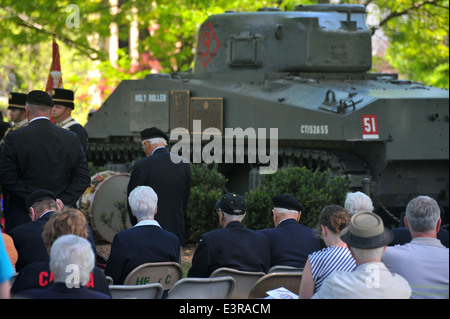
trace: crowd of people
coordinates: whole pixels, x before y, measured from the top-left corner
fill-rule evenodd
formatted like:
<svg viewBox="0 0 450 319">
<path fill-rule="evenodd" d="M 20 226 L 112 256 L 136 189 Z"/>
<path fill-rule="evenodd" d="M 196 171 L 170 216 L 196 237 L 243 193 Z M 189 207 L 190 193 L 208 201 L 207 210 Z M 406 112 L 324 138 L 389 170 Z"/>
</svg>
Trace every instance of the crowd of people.
<svg viewBox="0 0 450 319">
<path fill-rule="evenodd" d="M 129 273 L 141 264 L 152 262 L 181 262 L 181 248 L 184 244 L 184 225 L 183 212 L 186 208 L 190 190 L 191 176 L 188 162 L 182 158 L 175 158 L 166 148 L 168 137 L 156 127 L 141 131 L 142 145 L 146 157 L 135 163 L 127 190 L 128 210 L 132 228 L 118 232 L 113 239 L 105 269 L 96 266 L 96 248 L 92 232 L 84 214 L 74 206 L 76 201 L 91 183 L 81 134 L 70 132 L 65 125 L 71 122 L 69 110 L 73 109 L 73 94 L 66 92 L 54 92 L 53 97 L 43 91 L 33 91 L 24 97 L 10 95 L 10 107 L 23 104 L 28 123 L 19 129 L 9 130 L 2 141 L 0 163 L 0 182 L 4 196 L 5 231 L 0 239 L 0 297 L 60 299 L 111 299 L 109 284 L 121 285 Z M 348 193 L 344 205 L 331 205 L 324 207 L 320 215 L 318 229 L 312 229 L 300 223 L 303 207 L 298 199 L 288 194 L 278 194 L 273 199 L 272 208 L 274 227 L 260 230 L 247 229 L 242 223 L 247 212 L 244 198 L 237 193 L 228 193 L 219 198 L 214 208 L 221 226 L 202 235 L 194 253 L 187 277 L 209 277 L 218 268 L 225 267 L 250 272 L 268 272 L 272 266 L 287 266 L 302 270 L 302 278 L 298 293 L 299 299 L 380 298 L 398 299 L 421 298 L 448 298 L 449 270 L 448 232 L 441 229 L 440 208 L 435 200 L 427 196 L 414 197 L 406 207 L 404 226 L 391 230 L 384 226 L 382 219 L 376 214 L 370 197 L 360 192 Z M 50 121 L 52 114 L 58 119 L 59 126 Z M 56 103 L 61 103 L 66 108 L 53 109 Z"/>
</svg>

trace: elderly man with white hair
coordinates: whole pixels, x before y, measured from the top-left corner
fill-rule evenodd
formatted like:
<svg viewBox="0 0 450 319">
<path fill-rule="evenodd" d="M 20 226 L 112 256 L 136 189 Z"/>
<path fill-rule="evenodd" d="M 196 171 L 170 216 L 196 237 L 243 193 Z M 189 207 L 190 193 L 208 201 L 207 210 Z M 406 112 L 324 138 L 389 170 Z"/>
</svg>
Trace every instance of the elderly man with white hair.
<svg viewBox="0 0 450 319">
<path fill-rule="evenodd" d="M 405 224 L 411 235 L 412 239 L 410 243 L 388 247 L 384 255 L 382 260 L 391 271 L 399 274 L 407 280 L 412 288 L 412 299 L 449 299 L 449 249 L 443 246 L 437 236 L 441 222 L 439 206 L 435 200 L 427 196 L 418 196 L 410 201 L 406 208 Z"/>
<path fill-rule="evenodd" d="M 114 284 L 118 285 L 123 284 L 125 278 L 135 268 L 145 263 L 156 262 L 180 262 L 180 242 L 177 236 L 161 228 L 158 222 L 154 219 L 157 212 L 158 197 L 152 188 L 148 186 L 137 186 L 130 194 L 128 199 L 131 210 L 138 222 L 133 228 L 121 231 L 115 235 L 111 247 L 110 255 L 107 262 L 105 273 L 113 279 Z"/>
<path fill-rule="evenodd" d="M 90 278 L 90 274 L 95 265 L 95 256 L 93 252 L 89 241 L 84 238 L 71 234 L 59 237 L 53 244 L 50 251 L 50 269 L 54 276 L 54 283 L 47 288 L 27 290 L 20 293 L 21 297 L 36 299 L 110 299 L 110 296 L 97 291 L 88 289 L 86 286 Z"/>
<path fill-rule="evenodd" d="M 345 210 L 349 213 L 350 217 L 355 214 L 357 213 L 364 212 L 373 212 L 374 210 L 373 204 L 371 198 L 367 195 L 361 192 L 357 191 L 352 193 L 347 193 L 344 206 Z"/>
</svg>

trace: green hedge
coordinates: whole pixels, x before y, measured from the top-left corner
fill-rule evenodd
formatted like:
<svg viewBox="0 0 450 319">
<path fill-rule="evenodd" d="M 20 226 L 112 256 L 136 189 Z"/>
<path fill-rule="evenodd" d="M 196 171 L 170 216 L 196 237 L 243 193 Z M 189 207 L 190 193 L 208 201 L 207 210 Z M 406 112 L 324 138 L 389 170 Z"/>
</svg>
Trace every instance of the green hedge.
<svg viewBox="0 0 450 319">
<path fill-rule="evenodd" d="M 345 199 L 346 193 L 350 191 L 349 183 L 345 178 L 333 175 L 330 171 L 322 172 L 315 172 L 303 167 L 292 167 L 288 168 L 281 168 L 274 174 L 266 175 L 262 175 L 260 184 L 255 191 L 248 192 L 245 197 L 246 203 L 247 215 L 244 220 L 245 227 L 256 230 L 274 227 L 272 210 L 273 206 L 272 199 L 275 195 L 284 193 L 289 194 L 297 198 L 304 208 L 300 219 L 300 223 L 312 228 L 316 228 L 320 213 L 324 206 L 332 204 L 337 204 L 343 206 Z"/>
<path fill-rule="evenodd" d="M 316 227 L 319 215 L 323 207 L 330 204 L 343 205 L 346 193 L 350 191 L 348 180 L 338 176 L 334 176 L 331 172 L 314 172 L 305 168 L 293 167 L 280 169 L 274 174 L 262 175 L 260 184 L 256 190 L 241 194 L 245 196 L 247 214 L 244 220 L 244 225 L 249 228 L 255 230 L 274 227 L 273 223 L 272 206 L 272 199 L 275 195 L 283 193 L 290 194 L 298 199 L 304 207 L 301 217 L 300 223 L 312 228 Z M 226 191 L 225 187 L 227 180 L 223 175 L 219 173 L 216 167 L 212 167 L 201 164 L 191 164 L 192 184 L 186 215 L 186 242 L 191 243 L 197 243 L 202 234 L 219 227 L 217 215 L 214 210 L 215 203 Z"/>
<path fill-rule="evenodd" d="M 216 167 L 211 167 L 201 164 L 191 164 L 191 184 L 190 195 L 187 208 L 185 221 L 186 227 L 186 242 L 191 243 L 197 243 L 202 234 L 211 230 L 218 228 L 218 218 L 214 208 L 215 204 L 225 192 L 225 187 L 227 180 L 223 175 L 219 173 Z"/>
</svg>

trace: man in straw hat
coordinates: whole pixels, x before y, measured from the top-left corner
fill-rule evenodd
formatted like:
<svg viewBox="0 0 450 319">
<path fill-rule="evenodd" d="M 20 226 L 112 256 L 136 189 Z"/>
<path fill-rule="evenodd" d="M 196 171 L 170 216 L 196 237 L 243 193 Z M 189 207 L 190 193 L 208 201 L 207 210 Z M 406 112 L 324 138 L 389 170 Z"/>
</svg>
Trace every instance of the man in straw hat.
<svg viewBox="0 0 450 319">
<path fill-rule="evenodd" d="M 378 215 L 368 212 L 361 212 L 352 216 L 348 229 L 340 238 L 348 245 L 357 266 L 352 272 L 345 272 L 337 271 L 330 275 L 323 283 L 321 289 L 311 298 L 316 299 L 408 299 L 411 295 L 411 288 L 406 280 L 399 275 L 391 273 L 381 261 L 382 256 L 388 243 L 393 239 L 392 231 L 384 227 L 382 220 Z"/>
</svg>

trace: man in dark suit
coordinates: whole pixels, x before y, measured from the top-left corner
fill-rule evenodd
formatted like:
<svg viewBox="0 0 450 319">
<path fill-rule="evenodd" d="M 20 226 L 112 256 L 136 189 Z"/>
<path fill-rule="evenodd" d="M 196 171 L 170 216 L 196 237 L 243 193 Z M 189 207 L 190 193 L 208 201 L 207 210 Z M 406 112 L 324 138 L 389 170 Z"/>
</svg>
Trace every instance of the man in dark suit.
<svg viewBox="0 0 450 319">
<path fill-rule="evenodd" d="M 54 107 L 52 109 L 51 116 L 54 120 L 56 125 L 64 129 L 67 129 L 77 134 L 79 138 L 84 151 L 86 152 L 88 135 L 84 127 L 74 120 L 70 113 L 74 110 L 74 92 L 70 90 L 64 89 L 56 88 L 52 90 L 52 98 L 54 103 Z"/>
<path fill-rule="evenodd" d="M 271 262 L 271 266 L 281 265 L 299 268 L 303 268 L 305 264 L 309 254 L 320 249 L 320 240 L 318 234 L 313 230 L 299 223 L 300 216 L 303 208 L 296 198 L 286 194 L 278 195 L 273 198 L 273 211 L 275 228 L 260 230 L 259 232 L 264 235 L 269 239 L 270 244 Z"/>
<path fill-rule="evenodd" d="M 0 183 L 9 196 L 5 196 L 4 207 L 7 232 L 20 225 L 30 221 L 25 205 L 26 198 L 36 189 L 46 189 L 51 191 L 67 206 L 75 206 L 76 202 L 90 184 L 90 176 L 85 154 L 82 149 L 79 139 L 76 134 L 53 125 L 50 120 L 50 114 L 53 102 L 50 96 L 42 91 L 32 91 L 27 95 L 26 110 L 28 116 L 29 124 L 19 130 L 10 132 L 5 138 L 1 156 L 0 175 Z"/>
<path fill-rule="evenodd" d="M 16 271 L 18 272 L 24 267 L 29 264 L 36 261 L 43 261 L 48 259 L 48 254 L 43 242 L 41 235 L 45 225 L 55 210 L 59 209 L 55 196 L 52 192 L 44 190 L 36 190 L 27 198 L 26 207 L 30 212 L 31 222 L 24 224 L 13 229 L 10 233 L 18 253 L 18 260 L 16 266 Z"/>
<path fill-rule="evenodd" d="M 138 186 L 129 194 L 129 202 L 133 214 L 137 218 L 138 222 L 133 228 L 121 231 L 115 235 L 111 247 L 110 253 L 105 270 L 105 274 L 113 278 L 114 284 L 123 284 L 125 278 L 134 268 L 145 263 L 154 262 L 180 262 L 180 243 L 178 237 L 171 233 L 161 228 L 158 222 L 153 219 L 157 211 L 158 197 L 151 187 L 145 186 Z"/>
<path fill-rule="evenodd" d="M 202 235 L 198 246 L 194 254 L 192 261 L 192 266 L 189 270 L 188 277 L 209 277 L 214 270 L 223 267 L 231 268 L 243 271 L 262 272 L 267 272 L 270 264 L 270 256 L 269 241 L 264 235 L 246 228 L 241 223 L 245 215 L 245 203 L 242 197 L 237 194 L 227 194 L 220 199 L 218 212 L 220 224 L 222 228 L 214 230 Z"/>
<path fill-rule="evenodd" d="M 174 234 L 179 238 L 181 245 L 184 245 L 185 238 L 184 212 L 186 209 L 190 192 L 191 178 L 190 165 L 187 160 L 171 153 L 165 148 L 167 144 L 168 139 L 167 135 L 157 128 L 153 127 L 141 131 L 142 144 L 146 157 L 141 159 L 135 163 L 130 178 L 127 190 L 128 196 L 135 187 L 143 185 L 152 187 L 158 196 L 158 213 L 155 218 L 158 221 L 162 228 Z M 136 225 L 136 220 L 128 205 L 128 209 L 131 225 Z"/>
<path fill-rule="evenodd" d="M 16 271 L 18 272 L 28 265 L 34 262 L 48 261 L 48 251 L 45 246 L 43 241 L 42 234 L 45 225 L 56 210 L 63 208 L 63 204 L 51 191 L 40 189 L 35 191 L 27 198 L 26 207 L 30 214 L 31 221 L 15 228 L 10 233 L 10 234 L 14 242 L 15 247 L 18 253 L 18 260 L 16 264 Z M 92 233 L 88 227 L 88 238 L 95 253 L 95 245 Z"/>
</svg>

